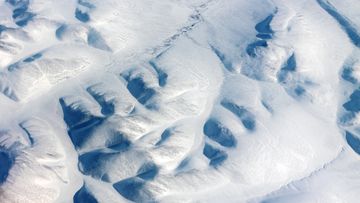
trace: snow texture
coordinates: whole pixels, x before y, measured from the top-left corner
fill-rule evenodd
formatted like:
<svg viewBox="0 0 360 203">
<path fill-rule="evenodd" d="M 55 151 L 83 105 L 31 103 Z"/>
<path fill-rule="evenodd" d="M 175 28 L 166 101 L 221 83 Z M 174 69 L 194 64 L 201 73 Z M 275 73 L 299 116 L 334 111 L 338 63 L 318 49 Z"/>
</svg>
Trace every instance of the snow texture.
<svg viewBox="0 0 360 203">
<path fill-rule="evenodd" d="M 70 203 L 171 202 L 223 202 L 278 203 L 285 202 L 358 203 L 360 196 L 360 0 L 104 0 L 0 0 L 0 203 Z"/>
</svg>

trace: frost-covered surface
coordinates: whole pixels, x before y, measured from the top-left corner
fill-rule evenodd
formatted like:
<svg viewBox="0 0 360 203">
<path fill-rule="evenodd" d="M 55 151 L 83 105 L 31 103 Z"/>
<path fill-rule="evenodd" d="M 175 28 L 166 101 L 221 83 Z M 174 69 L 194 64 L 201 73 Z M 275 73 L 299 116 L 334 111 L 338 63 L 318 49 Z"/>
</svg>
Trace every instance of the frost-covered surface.
<svg viewBox="0 0 360 203">
<path fill-rule="evenodd" d="M 334 202 L 357 203 L 360 197 L 360 1 L 354 0 L 112 0 L 0 0 L 0 203 L 61 203 L 174 202 Z"/>
</svg>

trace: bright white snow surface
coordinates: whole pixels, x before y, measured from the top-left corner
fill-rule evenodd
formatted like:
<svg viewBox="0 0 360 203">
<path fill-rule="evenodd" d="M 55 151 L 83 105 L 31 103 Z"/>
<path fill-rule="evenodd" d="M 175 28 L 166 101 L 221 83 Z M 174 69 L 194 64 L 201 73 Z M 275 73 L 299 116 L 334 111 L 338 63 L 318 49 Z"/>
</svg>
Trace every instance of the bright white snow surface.
<svg viewBox="0 0 360 203">
<path fill-rule="evenodd" d="M 245 202 L 358 203 L 360 195 L 360 0 L 355 0 L 0 0 L 0 203 L 53 203 L 182 202 Z"/>
</svg>

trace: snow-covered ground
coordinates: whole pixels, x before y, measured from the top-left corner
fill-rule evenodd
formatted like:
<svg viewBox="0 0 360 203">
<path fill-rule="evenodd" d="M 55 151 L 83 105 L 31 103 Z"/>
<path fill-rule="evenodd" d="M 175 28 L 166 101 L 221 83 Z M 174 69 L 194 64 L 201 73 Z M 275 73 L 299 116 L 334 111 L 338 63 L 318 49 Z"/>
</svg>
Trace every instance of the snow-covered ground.
<svg viewBox="0 0 360 203">
<path fill-rule="evenodd" d="M 0 203 L 53 203 L 184 202 L 235 202 L 358 203 L 360 195 L 360 0 L 95 0 L 0 0 Z"/>
</svg>

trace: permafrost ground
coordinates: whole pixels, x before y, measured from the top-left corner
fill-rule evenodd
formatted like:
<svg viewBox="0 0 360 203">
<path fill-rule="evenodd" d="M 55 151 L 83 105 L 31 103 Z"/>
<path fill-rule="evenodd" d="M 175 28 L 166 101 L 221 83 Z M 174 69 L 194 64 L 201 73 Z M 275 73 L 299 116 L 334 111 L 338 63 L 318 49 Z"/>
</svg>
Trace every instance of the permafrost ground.
<svg viewBox="0 0 360 203">
<path fill-rule="evenodd" d="M 360 0 L 143 0 L 0 0 L 0 203 L 53 203 L 184 202 L 245 202 L 256 203 L 283 202 L 358 203 L 360 195 Z"/>
</svg>

